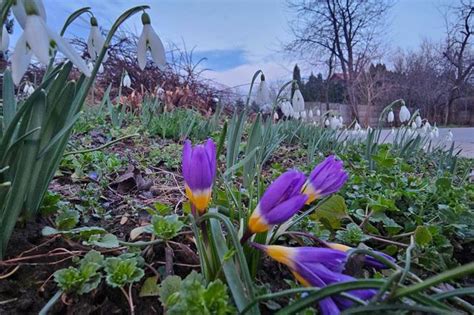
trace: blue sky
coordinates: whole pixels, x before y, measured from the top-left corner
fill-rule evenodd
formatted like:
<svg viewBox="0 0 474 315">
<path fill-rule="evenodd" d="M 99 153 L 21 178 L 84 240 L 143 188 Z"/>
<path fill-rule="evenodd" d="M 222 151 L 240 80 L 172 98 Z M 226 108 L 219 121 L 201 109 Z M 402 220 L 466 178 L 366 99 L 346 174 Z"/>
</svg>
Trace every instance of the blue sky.
<svg viewBox="0 0 474 315">
<path fill-rule="evenodd" d="M 68 15 L 76 9 L 85 6 L 91 6 L 101 26 L 108 28 L 116 17 L 126 9 L 134 5 L 147 4 L 151 6 L 150 14 L 153 26 L 165 44 L 173 42 L 180 45 L 184 42 L 188 48 L 194 48 L 195 61 L 203 57 L 208 59 L 203 65 L 211 71 L 204 72 L 206 76 L 226 85 L 232 86 L 248 82 L 255 71 L 261 68 L 271 78 L 281 80 L 290 78 L 292 68 L 296 60 L 279 52 L 282 43 L 291 38 L 287 22 L 292 19 L 292 12 L 287 8 L 285 0 L 149 0 L 142 1 L 130 0 L 44 0 L 48 16 L 48 24 L 58 30 Z M 453 2 L 449 0 L 398 0 L 392 9 L 389 17 L 385 40 L 391 48 L 414 49 L 424 39 L 439 40 L 443 38 L 444 22 L 441 12 L 445 6 Z M 85 18 L 73 25 L 68 36 L 72 34 L 87 37 L 89 20 Z M 140 16 L 136 15 L 126 26 L 128 30 L 139 32 L 141 27 Z"/>
</svg>

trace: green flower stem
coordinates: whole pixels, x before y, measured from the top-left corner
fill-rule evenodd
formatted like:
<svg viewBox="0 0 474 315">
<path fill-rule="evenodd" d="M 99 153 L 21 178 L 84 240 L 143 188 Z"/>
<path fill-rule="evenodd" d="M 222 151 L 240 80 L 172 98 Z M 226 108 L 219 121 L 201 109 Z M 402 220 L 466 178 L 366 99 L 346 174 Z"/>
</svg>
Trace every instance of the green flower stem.
<svg viewBox="0 0 474 315">
<path fill-rule="evenodd" d="M 132 134 L 121 137 L 107 143 L 101 146 L 94 148 L 82 150 L 68 152 L 64 153 L 64 157 L 70 155 L 78 154 L 82 154 L 91 152 L 98 151 L 102 150 L 116 143 L 129 138 L 138 137 L 141 135 L 137 133 L 133 134 Z"/>
<path fill-rule="evenodd" d="M 422 282 L 414 284 L 410 286 L 398 289 L 393 295 L 392 298 L 395 299 L 399 298 L 427 289 L 440 283 L 445 282 L 468 275 L 474 273 L 474 262 L 449 270 L 434 276 L 427 279 Z"/>
</svg>

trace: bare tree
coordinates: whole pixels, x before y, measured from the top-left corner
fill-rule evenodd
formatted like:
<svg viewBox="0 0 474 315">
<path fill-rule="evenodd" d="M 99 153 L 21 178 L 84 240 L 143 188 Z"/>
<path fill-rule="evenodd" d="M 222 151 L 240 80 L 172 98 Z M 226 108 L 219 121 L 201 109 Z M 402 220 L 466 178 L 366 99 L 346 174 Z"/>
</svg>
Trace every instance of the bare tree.
<svg viewBox="0 0 474 315">
<path fill-rule="evenodd" d="M 289 6 L 296 11 L 297 15 L 291 26 L 295 38 L 285 46 L 286 50 L 298 53 L 311 59 L 318 56 L 326 60 L 332 53 L 338 62 L 338 66 L 342 72 L 347 88 L 347 98 L 352 108 L 353 115 L 358 118 L 357 102 L 354 83 L 361 72 L 369 63 L 377 51 L 379 44 L 378 40 L 383 20 L 386 13 L 391 6 L 391 1 L 385 0 L 289 0 Z"/>
<path fill-rule="evenodd" d="M 474 53 L 472 47 L 472 39 L 474 32 L 474 3 L 471 0 L 467 1 L 461 1 L 458 7 L 452 8 L 456 17 L 456 21 L 451 25 L 447 19 L 447 35 L 445 47 L 443 54 L 452 70 L 449 81 L 450 87 L 449 93 L 446 101 L 445 112 L 445 124 L 450 123 L 452 111 L 452 106 L 455 100 L 461 96 L 461 90 L 463 86 L 473 74 L 474 70 Z"/>
</svg>

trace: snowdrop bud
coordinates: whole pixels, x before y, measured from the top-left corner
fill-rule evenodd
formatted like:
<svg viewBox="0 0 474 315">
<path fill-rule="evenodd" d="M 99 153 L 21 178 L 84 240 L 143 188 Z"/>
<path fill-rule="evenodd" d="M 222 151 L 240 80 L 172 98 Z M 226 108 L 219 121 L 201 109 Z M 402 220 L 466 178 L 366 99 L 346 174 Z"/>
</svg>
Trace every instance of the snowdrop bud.
<svg viewBox="0 0 474 315">
<path fill-rule="evenodd" d="M 434 135 L 437 139 L 439 136 L 439 131 L 437 127 L 435 126 L 433 130 L 434 131 Z"/>
<path fill-rule="evenodd" d="M 28 86 L 27 95 L 32 95 L 34 93 L 35 89 L 33 86 L 34 85 L 30 85 Z"/>
<path fill-rule="evenodd" d="M 304 111 L 305 109 L 305 104 L 304 99 L 299 89 L 296 89 L 293 96 L 292 101 L 293 107 L 295 111 L 300 112 Z"/>
<path fill-rule="evenodd" d="M 389 114 L 388 112 L 387 121 L 388 123 L 392 123 L 394 120 L 394 114 L 393 110 L 390 110 Z"/>
<path fill-rule="evenodd" d="M 123 82 L 122 82 L 124 87 L 130 88 L 131 86 L 131 79 L 127 72 L 125 72 L 125 76 L 123 78 Z"/>
<path fill-rule="evenodd" d="M 311 119 L 314 117 L 312 109 L 311 108 L 308 112 L 308 117 Z"/>
<path fill-rule="evenodd" d="M 9 35 L 7 30 L 5 26 L 6 25 L 3 25 L 1 37 L 1 44 L 0 51 L 6 52 L 8 50 L 9 46 Z"/>
<path fill-rule="evenodd" d="M 139 66 L 143 71 L 146 66 L 147 60 L 146 55 L 147 51 L 150 51 L 152 59 L 157 66 L 162 70 L 166 64 L 166 60 L 165 51 L 164 47 L 159 37 L 156 33 L 151 25 L 150 16 L 146 13 L 142 13 L 142 21 L 143 27 L 142 34 L 140 35 L 137 47 L 137 55 Z"/>
<path fill-rule="evenodd" d="M 423 128 L 424 132 L 428 132 L 428 131 L 431 127 L 430 123 L 429 123 L 427 120 L 423 126 Z"/>
<path fill-rule="evenodd" d="M 316 111 L 316 116 L 321 116 L 321 112 L 318 108 Z"/>
<path fill-rule="evenodd" d="M 403 122 L 407 122 L 410 118 L 411 115 L 408 109 L 405 105 L 403 105 L 400 110 L 399 115 L 400 122 L 405 123 Z"/>
<path fill-rule="evenodd" d="M 29 84 L 30 83 L 26 82 L 23 89 L 23 93 L 26 93 L 24 94 L 28 93 L 29 88 Z"/>
<path fill-rule="evenodd" d="M 270 92 L 265 79 L 265 77 L 262 73 L 260 80 L 261 79 L 256 92 L 255 97 L 255 102 L 259 107 L 261 110 L 266 104 L 271 103 L 270 95 Z"/>
<path fill-rule="evenodd" d="M 299 119 L 300 117 L 300 113 L 295 111 L 293 112 L 293 116 L 295 119 Z"/>
<path fill-rule="evenodd" d="M 453 140 L 453 134 L 451 130 L 449 130 L 448 135 L 447 133 L 446 139 L 448 142 L 452 142 Z"/>
<path fill-rule="evenodd" d="M 415 121 L 417 128 L 420 128 L 422 124 L 422 120 L 420 116 L 421 115 L 417 115 L 417 118 L 416 116 Z"/>
<path fill-rule="evenodd" d="M 300 115 L 303 120 L 307 118 L 307 116 L 306 111 L 302 111 L 300 114 Z"/>
<path fill-rule="evenodd" d="M 411 125 L 412 130 L 413 129 L 416 129 L 417 128 L 417 124 L 413 121 Z"/>
<path fill-rule="evenodd" d="M 279 118 L 279 116 L 277 112 L 274 112 L 273 118 L 276 122 Z"/>
<path fill-rule="evenodd" d="M 105 40 L 100 31 L 98 25 L 97 19 L 93 16 L 90 19 L 91 28 L 87 42 L 87 44 L 88 52 L 92 60 L 96 60 L 101 52 L 102 49 L 105 43 Z M 106 53 L 103 59 L 104 63 L 106 61 L 108 57 L 107 53 Z"/>
</svg>

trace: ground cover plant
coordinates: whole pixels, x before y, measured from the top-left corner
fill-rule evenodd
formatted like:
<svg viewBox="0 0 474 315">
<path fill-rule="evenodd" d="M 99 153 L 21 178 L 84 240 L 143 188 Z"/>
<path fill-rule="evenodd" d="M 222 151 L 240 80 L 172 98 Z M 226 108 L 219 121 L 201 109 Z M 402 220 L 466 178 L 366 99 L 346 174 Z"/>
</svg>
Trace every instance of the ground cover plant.
<svg viewBox="0 0 474 315">
<path fill-rule="evenodd" d="M 165 99 L 151 93 L 137 110 L 106 91 L 100 104 L 81 107 L 107 49 L 96 37 L 89 54 L 97 59 L 89 79 L 84 76 L 63 86 L 73 66 L 70 62 L 51 67 L 40 86 L 26 99 L 17 98 L 14 86 L 15 75 L 4 73 L 0 168 L 2 259 L 0 263 L 0 312 L 54 314 L 68 313 L 195 314 L 324 314 L 384 312 L 399 314 L 473 314 L 474 187 L 468 180 L 474 161 L 458 157 L 455 145 L 447 146 L 435 140 L 436 127 L 417 124 L 419 113 L 409 113 L 403 100 L 396 100 L 383 110 L 377 127 L 362 129 L 356 121 L 344 125 L 334 112 L 319 113 L 316 120 L 304 108 L 304 102 L 298 92 L 293 99 L 285 96 L 296 82 L 285 83 L 273 99 L 265 91 L 265 76 L 258 70 L 254 76 L 244 108 L 226 112 L 219 103 L 207 117 L 192 109 L 167 109 Z M 149 39 L 149 18 L 142 6 L 122 14 L 116 26 L 135 13 L 142 13 L 146 39 L 141 50 L 151 50 L 154 63 L 164 62 L 156 53 L 156 39 Z M 382 129 L 384 121 L 393 121 L 393 110 L 400 110 L 401 127 L 392 132 L 393 141 L 388 143 Z M 14 4 L 23 6 L 30 24 L 41 16 L 40 1 L 26 1 Z M 268 104 L 269 111 L 254 113 L 251 109 L 251 98 Z M 65 92 L 74 103 L 57 105 Z M 82 14 L 91 12 L 86 8 L 76 12 L 66 25 Z M 62 107 L 67 119 L 57 122 Z M 5 2 L 2 17 L 13 2 Z M 140 68 L 147 62 L 139 53 Z M 129 86 L 124 72 L 122 84 Z M 98 22 L 91 16 L 92 29 Z"/>
</svg>

